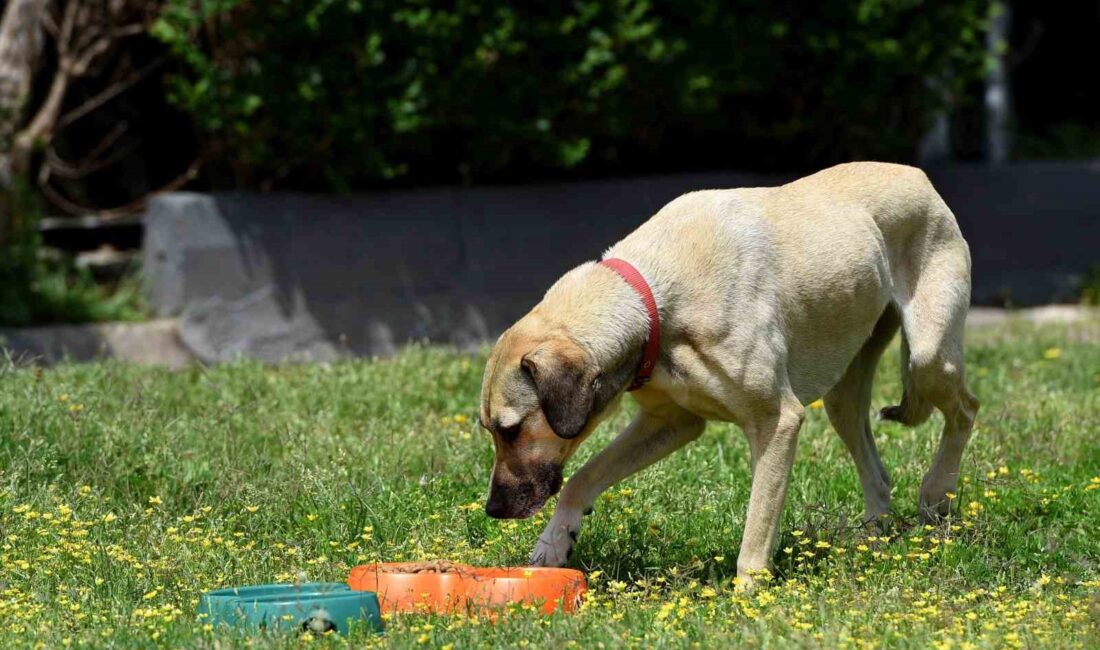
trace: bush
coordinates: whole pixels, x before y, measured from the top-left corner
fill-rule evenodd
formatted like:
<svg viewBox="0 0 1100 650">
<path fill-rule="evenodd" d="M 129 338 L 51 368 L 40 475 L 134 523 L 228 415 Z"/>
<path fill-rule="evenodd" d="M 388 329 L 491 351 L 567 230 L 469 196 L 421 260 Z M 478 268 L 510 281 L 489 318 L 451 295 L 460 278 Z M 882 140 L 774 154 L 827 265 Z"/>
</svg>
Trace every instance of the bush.
<svg viewBox="0 0 1100 650">
<path fill-rule="evenodd" d="M 147 317 L 137 280 L 133 278 L 126 278 L 118 286 L 110 287 L 99 284 L 87 269 L 76 268 L 66 260 L 45 258 L 42 254 L 39 242 L 35 238 L 11 248 L 0 262 L 0 326 L 16 326 L 113 321 L 139 321 Z"/>
<path fill-rule="evenodd" d="M 11 209 L 22 216 L 0 252 L 0 326 L 17 326 L 123 320 L 141 320 L 146 316 L 137 279 L 131 276 L 112 286 L 99 284 L 88 270 L 76 267 L 70 259 L 46 254 L 34 225 L 41 213 L 41 206 L 25 183 L 17 181 L 6 199 L 11 201 Z"/>
<path fill-rule="evenodd" d="M 507 181 L 558 176 L 708 168 L 801 169 L 852 158 L 910 159 L 933 113 L 953 91 L 981 75 L 990 0 L 828 0 L 818 3 L 694 0 L 657 5 L 635 0 L 581 0 L 571 3 L 527 3 L 478 0 L 388 2 L 383 0 L 169 0 L 153 31 L 176 55 L 171 97 L 194 117 L 216 169 L 226 169 L 230 185 L 266 188 L 347 189 L 399 182 Z"/>
</svg>

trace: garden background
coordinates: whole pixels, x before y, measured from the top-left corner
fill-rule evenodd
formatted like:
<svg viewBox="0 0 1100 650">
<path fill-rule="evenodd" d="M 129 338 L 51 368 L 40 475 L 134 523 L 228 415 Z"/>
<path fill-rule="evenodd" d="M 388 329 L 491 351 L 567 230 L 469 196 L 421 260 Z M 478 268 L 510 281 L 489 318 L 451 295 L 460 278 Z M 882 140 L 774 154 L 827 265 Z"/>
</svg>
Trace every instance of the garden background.
<svg viewBox="0 0 1100 650">
<path fill-rule="evenodd" d="M 482 512 L 493 446 L 474 423 L 486 346 L 564 270 L 599 254 L 679 193 L 701 188 L 777 184 L 844 160 L 875 159 L 922 166 L 954 210 L 974 255 L 974 305 L 968 324 L 968 380 L 983 405 L 951 518 L 937 526 L 916 526 L 916 486 L 938 439 L 938 417 L 916 429 L 876 423 L 875 435 L 894 484 L 895 525 L 885 532 L 860 526 L 858 478 L 818 403 L 809 405 L 772 580 L 753 594 L 736 593 L 732 582 L 750 475 L 746 443 L 733 425 L 713 424 L 692 447 L 610 490 L 587 520 L 572 563 L 588 573 L 592 595 L 577 615 L 548 618 L 520 610 L 495 623 L 467 617 L 393 617 L 383 639 L 355 632 L 350 644 L 404 647 L 1096 647 L 1100 642 L 1100 320 L 1095 307 L 1100 295 L 1100 4 L 979 0 L 824 0 L 489 2 L 477 0 L 0 0 L 0 461 L 0 644 L 6 647 L 210 647 L 342 645 L 341 638 L 253 638 L 210 627 L 194 615 L 199 593 L 230 584 L 340 579 L 362 561 L 436 559 L 523 565 L 546 516 L 500 524 Z M 901 391 L 895 341 L 877 376 L 873 406 L 896 403 Z M 630 418 L 629 404 L 578 455 L 583 461 Z"/>
</svg>

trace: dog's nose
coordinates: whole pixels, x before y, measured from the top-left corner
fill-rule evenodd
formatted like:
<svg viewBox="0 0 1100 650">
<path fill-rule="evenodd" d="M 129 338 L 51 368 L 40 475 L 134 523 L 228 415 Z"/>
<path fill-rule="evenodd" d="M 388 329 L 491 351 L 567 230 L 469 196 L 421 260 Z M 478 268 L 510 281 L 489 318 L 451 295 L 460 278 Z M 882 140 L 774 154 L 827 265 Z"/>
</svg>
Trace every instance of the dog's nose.
<svg viewBox="0 0 1100 650">
<path fill-rule="evenodd" d="M 507 509 L 505 499 L 501 497 L 500 490 L 494 489 L 490 492 L 485 509 L 486 513 L 489 517 L 500 519 L 505 517 L 507 513 Z"/>
</svg>

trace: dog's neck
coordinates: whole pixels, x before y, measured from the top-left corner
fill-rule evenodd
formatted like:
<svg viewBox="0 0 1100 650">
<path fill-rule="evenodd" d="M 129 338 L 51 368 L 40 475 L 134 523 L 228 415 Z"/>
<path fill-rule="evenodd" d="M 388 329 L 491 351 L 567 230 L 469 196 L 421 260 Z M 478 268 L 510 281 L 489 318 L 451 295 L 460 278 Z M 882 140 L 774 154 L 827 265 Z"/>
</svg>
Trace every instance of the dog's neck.
<svg viewBox="0 0 1100 650">
<path fill-rule="evenodd" d="M 604 372 L 613 375 L 628 374 L 625 382 L 630 380 L 640 360 L 650 330 L 649 315 L 638 293 L 615 272 L 591 261 L 568 272 L 549 289 L 538 308 L 542 316 L 552 319 L 583 349 L 588 353 Z M 564 320 L 556 315 L 568 315 L 568 320 Z"/>
</svg>

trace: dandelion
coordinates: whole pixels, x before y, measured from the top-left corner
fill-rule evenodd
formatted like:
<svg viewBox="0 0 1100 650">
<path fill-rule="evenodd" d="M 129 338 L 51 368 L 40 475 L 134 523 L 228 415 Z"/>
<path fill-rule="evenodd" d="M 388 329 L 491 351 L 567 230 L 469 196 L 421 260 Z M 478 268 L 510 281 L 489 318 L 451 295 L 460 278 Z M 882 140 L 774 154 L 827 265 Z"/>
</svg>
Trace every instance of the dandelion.
<svg viewBox="0 0 1100 650">
<path fill-rule="evenodd" d="M 149 496 L 148 503 L 155 506 L 162 504 L 162 499 L 158 496 Z"/>
<path fill-rule="evenodd" d="M 1043 358 L 1047 360 L 1054 360 L 1059 359 L 1062 355 L 1062 350 L 1057 347 L 1052 347 L 1047 349 L 1043 353 Z"/>
</svg>

